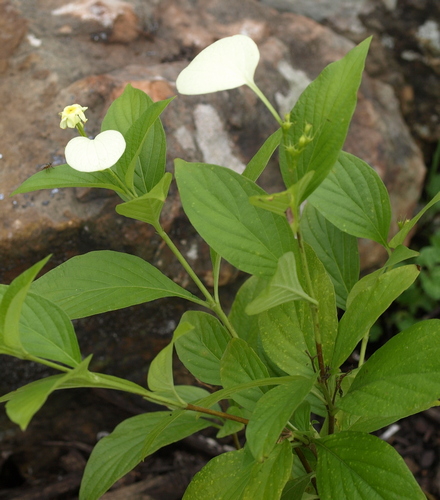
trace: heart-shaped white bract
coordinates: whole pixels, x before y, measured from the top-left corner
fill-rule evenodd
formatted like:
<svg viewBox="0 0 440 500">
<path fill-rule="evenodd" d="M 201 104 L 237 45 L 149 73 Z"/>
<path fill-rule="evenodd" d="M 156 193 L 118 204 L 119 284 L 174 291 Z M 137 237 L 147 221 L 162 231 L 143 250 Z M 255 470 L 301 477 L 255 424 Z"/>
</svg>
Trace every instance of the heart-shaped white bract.
<svg viewBox="0 0 440 500">
<path fill-rule="evenodd" d="M 235 88 L 245 84 L 254 87 L 254 74 L 260 58 L 258 47 L 252 39 L 244 35 L 235 35 L 217 41 L 200 52 L 193 60 L 179 75 L 176 81 L 176 86 L 179 93 L 189 95 L 205 94 Z"/>
<path fill-rule="evenodd" d="M 124 137 L 120 132 L 113 130 L 108 130 L 99 134 L 93 139 L 89 139 L 85 137 L 76 137 L 68 142 L 65 149 L 65 156 L 67 164 L 71 167 L 82 172 L 91 172 L 100 171 L 112 167 L 120 158 L 124 152 L 126 147 L 126 143 Z"/>
</svg>

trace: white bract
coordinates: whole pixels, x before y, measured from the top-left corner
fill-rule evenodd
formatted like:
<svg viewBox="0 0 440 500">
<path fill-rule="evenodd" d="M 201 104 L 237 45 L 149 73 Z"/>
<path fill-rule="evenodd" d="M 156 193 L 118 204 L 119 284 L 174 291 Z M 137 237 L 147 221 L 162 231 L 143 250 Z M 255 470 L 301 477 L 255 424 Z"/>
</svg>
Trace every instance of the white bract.
<svg viewBox="0 0 440 500">
<path fill-rule="evenodd" d="M 179 75 L 176 81 L 176 86 L 179 93 L 189 95 L 205 94 L 235 88 L 245 84 L 255 89 L 254 74 L 260 58 L 258 47 L 252 39 L 244 35 L 235 35 L 217 41 L 200 52 L 193 60 Z"/>
<path fill-rule="evenodd" d="M 93 140 L 86 137 L 76 137 L 68 142 L 65 149 L 65 158 L 69 166 L 79 171 L 86 172 L 91 172 L 103 170 L 111 167 L 118 161 L 124 152 L 126 147 L 126 143 L 124 137 L 120 132 L 113 130 L 108 130 L 98 134 Z"/>
</svg>

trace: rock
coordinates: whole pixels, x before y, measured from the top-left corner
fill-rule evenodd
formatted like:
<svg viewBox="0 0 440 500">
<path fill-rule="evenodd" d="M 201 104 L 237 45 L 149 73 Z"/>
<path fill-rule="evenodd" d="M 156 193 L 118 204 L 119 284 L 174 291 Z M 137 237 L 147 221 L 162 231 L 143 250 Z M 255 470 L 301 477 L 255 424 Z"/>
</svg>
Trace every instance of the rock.
<svg viewBox="0 0 440 500">
<path fill-rule="evenodd" d="M 6 71 L 8 64 L 8 60 L 12 55 L 23 39 L 27 31 L 27 22 L 13 6 L 8 0 L 0 0 L 0 74 Z"/>
<path fill-rule="evenodd" d="M 60 33 L 59 28 L 67 21 L 26 3 L 24 16 L 33 16 L 35 36 L 43 42 L 39 47 L 23 42 L 12 56 L 10 73 L 0 81 L 2 153 L 0 176 L 0 254 L 2 258 L 1 280 L 4 284 L 45 255 L 52 253 L 51 265 L 55 265 L 74 255 L 97 249 L 111 249 L 136 254 L 152 262 L 183 286 L 192 286 L 187 276 L 148 225 L 118 216 L 113 210 L 120 198 L 108 191 L 77 189 L 45 190 L 9 198 L 9 194 L 24 180 L 48 162 L 63 163 L 64 146 L 75 132 L 60 129 L 58 112 L 65 106 L 75 102 L 88 107 L 87 133 L 95 136 L 108 105 L 129 83 L 148 92 L 156 100 L 174 95 L 176 77 L 198 51 L 215 39 L 241 32 L 252 35 L 260 47 L 261 59 L 255 80 L 270 100 L 286 112 L 304 87 L 329 63 L 342 57 L 353 45 L 349 40 L 308 18 L 290 13 L 281 13 L 253 0 L 175 1 L 164 0 L 158 4 L 153 17 L 159 28 L 152 39 L 138 38 L 127 44 L 101 44 L 76 34 L 88 32 L 90 24 L 72 25 L 72 32 Z M 167 168 L 172 171 L 174 158 L 180 157 L 186 160 L 224 163 L 239 171 L 252 157 L 268 135 L 277 128 L 268 110 L 246 86 L 235 90 L 200 96 L 178 96 L 162 115 L 169 147 Z M 411 216 L 422 187 L 424 168 L 421 155 L 401 117 L 398 102 L 390 86 L 366 75 L 359 94 L 359 103 L 345 148 L 367 161 L 379 172 L 389 188 L 396 217 Z M 164 226 L 207 284 L 212 284 L 209 253 L 185 218 L 174 185 L 163 215 Z M 128 330 L 132 340 L 125 347 L 131 354 L 121 353 L 124 369 L 118 361 L 110 368 L 106 354 L 106 331 L 113 332 L 114 318 L 133 315 L 131 310 L 92 320 L 99 323 L 99 332 L 80 324 L 78 332 L 83 343 L 98 349 L 105 370 L 120 374 L 147 362 L 137 348 L 140 322 L 151 316 L 154 305 Z M 263 187 L 272 192 L 283 188 L 274 160 L 261 179 Z M 378 265 L 384 257 L 375 245 L 363 243 L 361 248 L 364 267 Z M 221 275 L 221 284 L 233 283 L 238 273 L 225 262 Z M 180 310 L 162 313 L 173 321 L 181 314 Z M 146 26 L 152 18 L 146 16 L 138 18 L 141 26 Z M 149 353 L 157 351 L 157 346 L 148 346 Z M 163 329 L 167 336 L 173 329 Z"/>
<path fill-rule="evenodd" d="M 67 15 L 76 26 L 67 31 L 68 35 L 72 32 L 86 32 L 94 37 L 95 41 L 105 41 L 121 43 L 129 43 L 134 41 L 139 36 L 140 30 L 138 17 L 135 13 L 132 5 L 124 1 L 118 0 L 78 0 L 64 5 L 52 11 L 52 15 L 66 17 Z M 66 26 L 61 28 L 66 32 Z"/>
</svg>

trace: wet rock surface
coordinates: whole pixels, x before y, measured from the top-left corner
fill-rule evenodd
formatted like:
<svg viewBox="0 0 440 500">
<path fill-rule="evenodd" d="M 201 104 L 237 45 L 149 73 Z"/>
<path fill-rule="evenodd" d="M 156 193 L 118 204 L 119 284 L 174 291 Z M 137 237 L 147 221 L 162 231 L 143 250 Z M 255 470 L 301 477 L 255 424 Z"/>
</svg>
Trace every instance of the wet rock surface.
<svg viewBox="0 0 440 500">
<path fill-rule="evenodd" d="M 375 34 L 357 109 L 345 149 L 365 159 L 378 171 L 390 190 L 395 217 L 411 216 L 423 186 L 425 167 L 439 138 L 439 56 L 437 49 L 438 4 L 435 0 L 357 1 L 323 2 L 320 9 L 308 10 L 313 2 L 288 2 L 299 7 L 289 12 L 278 2 L 201 0 L 125 1 L 0 0 L 0 31 L 8 42 L 0 44 L 0 219 L 0 281 L 5 284 L 38 260 L 52 252 L 51 267 L 75 255 L 102 248 L 133 253 L 153 263 L 185 287 L 192 284 L 149 226 L 118 216 L 113 209 L 120 199 L 110 191 L 78 188 L 36 192 L 9 198 L 9 193 L 47 163 L 64 164 L 64 146 L 75 133 L 59 129 L 58 112 L 73 101 L 89 107 L 87 129 L 91 136 L 99 132 L 99 123 L 111 101 L 120 94 L 127 83 L 146 91 L 155 101 L 176 94 L 174 83 L 179 71 L 204 47 L 217 39 L 240 32 L 252 36 L 260 48 L 262 58 L 255 80 L 279 110 L 288 110 L 304 87 L 329 63 L 343 56 L 352 46 L 370 34 Z M 101 430 L 109 432 L 122 419 L 146 409 L 141 403 L 126 396 L 83 391 L 55 394 L 24 434 L 2 414 L 0 421 L 0 499 L 75 498 L 84 463 Z M 246 87 L 231 91 L 196 97 L 179 96 L 162 115 L 169 147 L 167 168 L 172 171 L 174 158 L 225 164 L 240 171 L 275 127 L 270 114 Z M 93 369 L 126 377 L 144 385 L 149 362 L 166 343 L 186 304 L 166 300 L 75 322 L 83 354 L 95 353 Z M 194 443 L 172 448 L 149 460 L 119 484 L 110 498 L 179 499 L 189 478 L 211 456 L 205 451 L 197 452 Z M 420 433 L 413 423 L 403 424 L 392 440 L 432 499 L 440 496 L 438 411 L 418 417 Z M 210 277 L 209 252 L 186 221 L 174 188 L 163 214 L 163 225 L 209 285 Z M 1 356 L 0 365 L 2 393 L 50 373 L 45 369 Z M 364 268 L 374 266 L 384 258 L 377 247 L 360 243 Z M 283 189 L 273 161 L 261 182 L 268 191 Z M 237 273 L 226 263 L 222 271 L 222 284 L 237 287 Z M 175 377 L 183 383 L 192 383 L 183 368 L 177 368 Z M 225 304 L 230 299 L 229 289 L 225 286 Z"/>
</svg>

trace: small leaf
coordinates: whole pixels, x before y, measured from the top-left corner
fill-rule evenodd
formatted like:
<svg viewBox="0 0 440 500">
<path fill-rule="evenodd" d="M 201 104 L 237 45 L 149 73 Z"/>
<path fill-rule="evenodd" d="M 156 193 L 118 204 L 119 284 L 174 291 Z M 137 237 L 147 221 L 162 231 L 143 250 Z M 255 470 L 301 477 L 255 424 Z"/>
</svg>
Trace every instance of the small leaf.
<svg viewBox="0 0 440 500">
<path fill-rule="evenodd" d="M 111 251 L 96 251 L 80 256 L 74 257 L 49 272 L 33 283 L 31 291 L 48 299 L 63 309 L 71 319 L 85 317 L 100 313 L 119 309 L 165 297 L 175 296 L 192 300 L 197 298 L 173 282 L 153 266 L 142 259 L 132 255 Z"/>
<path fill-rule="evenodd" d="M 246 308 L 246 313 L 250 315 L 259 313 L 282 304 L 295 300 L 305 300 L 316 305 L 316 300 L 309 296 L 303 289 L 299 281 L 297 273 L 295 257 L 293 252 L 288 252 L 279 259 L 277 269 L 269 284 L 258 297 L 251 302 Z"/>
<path fill-rule="evenodd" d="M 389 444 L 374 436 L 364 433 L 344 431 L 315 441 L 318 452 L 318 461 L 316 475 L 319 495 L 322 500 L 413 500 L 425 500 L 425 496 L 401 457 Z"/>
<path fill-rule="evenodd" d="M 323 216 L 342 231 L 357 237 L 371 239 L 386 247 L 391 219 L 391 209 L 389 197 L 387 190 L 377 173 L 365 162 L 350 154 L 341 152 L 332 170 L 316 191 L 310 196 L 309 201 Z"/>
<path fill-rule="evenodd" d="M 179 93 L 189 95 L 203 94 L 236 88 L 244 84 L 248 85 L 254 83 L 254 73 L 259 61 L 260 54 L 257 46 L 251 38 L 243 35 L 235 35 L 218 40 L 200 52 L 193 60 L 179 75 L 176 81 L 176 86 Z"/>
<path fill-rule="evenodd" d="M 226 389 L 233 387 L 246 382 L 269 377 L 268 370 L 252 348 L 244 341 L 240 339 L 233 339 L 229 342 L 221 361 L 221 368 L 220 372 L 222 385 Z M 255 387 L 254 388 L 246 389 L 232 395 L 232 399 L 247 409 L 252 410 L 256 403 L 265 392 L 261 387 Z"/>
<path fill-rule="evenodd" d="M 314 374 L 311 378 L 298 377 L 290 383 L 278 386 L 270 390 L 257 401 L 250 420 L 246 430 L 247 443 L 256 461 L 261 462 L 267 458 L 272 452 L 284 428 L 295 410 L 303 401 L 313 387 L 316 377 Z"/>
<path fill-rule="evenodd" d="M 424 214 L 428 210 L 435 204 L 440 201 L 440 193 L 438 193 L 428 204 L 423 207 L 417 215 L 410 220 L 405 221 L 402 227 L 398 233 L 390 240 L 389 245 L 390 248 L 396 248 L 398 245 L 403 244 L 410 231 Z"/>
<path fill-rule="evenodd" d="M 293 457 L 289 443 L 285 440 L 283 443 L 276 445 L 267 460 L 261 463 L 249 459 L 249 452 L 245 449 L 226 453 L 214 458 L 199 472 L 195 476 L 183 496 L 183 500 L 217 499 L 226 500 L 279 500 L 283 489 L 290 475 Z"/>
<path fill-rule="evenodd" d="M 259 150 L 250 161 L 247 165 L 245 169 L 242 174 L 245 177 L 253 181 L 257 181 L 259 177 L 264 170 L 275 150 L 279 145 L 282 138 L 282 133 L 281 129 L 279 129 L 269 136 Z"/>
<path fill-rule="evenodd" d="M 139 197 L 122 204 L 117 205 L 115 209 L 118 214 L 151 224 L 155 226 L 159 224 L 159 220 L 162 209 L 167 196 L 172 179 L 172 175 L 170 173 L 166 173 L 155 187 L 149 192 Z"/>
<path fill-rule="evenodd" d="M 24 272 L 12 281 L 4 293 L 0 306 L 0 353 L 11 355 L 22 359 L 26 354 L 20 338 L 19 327 L 22 310 L 29 289 L 35 277 L 47 262 L 51 256 L 48 256 Z"/>
<path fill-rule="evenodd" d="M 259 315 L 260 338 L 264 351 L 273 363 L 286 373 L 290 375 L 302 375 L 308 377 L 313 374 L 313 370 L 310 357 L 307 355 L 308 349 L 303 333 L 300 327 L 296 309 L 294 304 L 291 302 L 286 304 L 273 308 Z"/>
<path fill-rule="evenodd" d="M 179 358 L 186 368 L 197 378 L 203 382 L 215 385 L 221 385 L 220 372 L 220 361 L 225 351 L 231 337 L 227 331 L 222 325 L 217 318 L 209 314 L 198 311 L 186 311 L 182 317 L 180 323 L 185 322 L 191 325 L 192 329 L 186 331 L 184 335 L 179 336 L 175 343 L 176 350 Z"/>
</svg>

